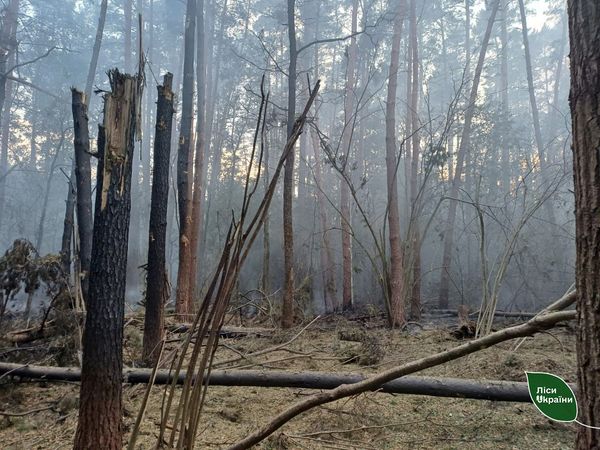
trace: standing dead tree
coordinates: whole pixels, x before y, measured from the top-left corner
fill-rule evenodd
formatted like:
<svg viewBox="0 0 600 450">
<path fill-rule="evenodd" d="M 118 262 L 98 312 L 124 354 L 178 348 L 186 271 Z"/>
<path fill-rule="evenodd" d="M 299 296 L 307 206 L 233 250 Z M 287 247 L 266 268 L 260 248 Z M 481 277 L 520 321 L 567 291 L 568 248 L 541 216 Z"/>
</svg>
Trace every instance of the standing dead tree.
<svg viewBox="0 0 600 450">
<path fill-rule="evenodd" d="M 164 76 L 163 85 L 158 86 L 158 95 L 154 147 L 154 157 L 149 233 L 146 296 L 143 347 L 143 359 L 152 365 L 156 364 L 158 357 L 158 350 L 163 337 L 163 326 L 164 318 L 163 309 L 169 294 L 165 252 L 167 223 L 169 180 L 170 152 L 172 121 L 174 110 L 174 94 L 172 90 L 173 75 L 169 72 Z"/>
<path fill-rule="evenodd" d="M 68 188 L 66 200 L 66 204 L 61 251 L 65 273 L 70 273 L 71 259 L 71 247 L 73 231 L 74 215 L 77 191 L 75 179 L 76 167 L 75 159 L 71 167 L 71 172 L 68 178 Z M 90 108 L 92 89 L 96 72 L 106 18 L 107 8 L 107 0 L 103 0 L 101 6 L 96 35 L 92 52 L 92 56 L 88 70 L 86 81 L 85 94 L 84 98 L 88 109 Z M 90 193 L 90 217 L 91 215 L 91 191 Z M 88 247 L 91 252 L 91 240 Z M 90 157 L 87 155 L 82 155 L 82 157 Z"/>
<path fill-rule="evenodd" d="M 111 92 L 106 94 L 104 100 L 104 123 L 100 133 L 98 145 L 98 182 L 96 190 L 95 216 L 89 289 L 83 345 L 82 380 L 80 394 L 79 417 L 74 448 L 78 450 L 97 448 L 116 450 L 122 448 L 122 388 L 121 384 L 124 306 L 127 254 L 131 201 L 130 195 L 134 141 L 137 125 L 138 102 L 141 98 L 141 82 L 139 77 L 123 74 L 115 69 L 109 72 Z"/>
<path fill-rule="evenodd" d="M 75 166 L 76 184 L 76 205 L 79 240 L 79 259 L 81 278 L 81 287 L 84 300 L 87 300 L 88 293 L 90 264 L 92 247 L 92 234 L 93 230 L 92 207 L 91 170 L 87 99 L 84 93 L 72 87 L 72 107 L 74 127 Z"/>
</svg>

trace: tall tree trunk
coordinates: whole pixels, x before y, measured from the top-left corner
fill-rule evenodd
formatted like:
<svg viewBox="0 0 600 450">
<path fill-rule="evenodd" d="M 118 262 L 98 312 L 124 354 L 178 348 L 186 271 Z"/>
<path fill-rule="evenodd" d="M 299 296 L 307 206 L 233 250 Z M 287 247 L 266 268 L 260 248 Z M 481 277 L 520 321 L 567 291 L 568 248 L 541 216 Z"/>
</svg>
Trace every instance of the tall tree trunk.
<svg viewBox="0 0 600 450">
<path fill-rule="evenodd" d="M 201 236 L 205 188 L 205 172 L 206 124 L 206 79 L 205 46 L 205 33 L 204 0 L 197 0 L 197 55 L 196 69 L 197 103 L 196 133 L 194 169 L 192 213 L 191 238 L 191 253 L 189 297 L 193 299 L 197 295 L 196 288 L 198 280 L 199 269 L 198 265 L 200 248 L 199 236 Z"/>
<path fill-rule="evenodd" d="M 165 254 L 169 187 L 170 149 L 172 125 L 172 120 L 174 112 L 174 95 L 172 89 L 173 74 L 168 73 L 164 76 L 163 85 L 158 87 L 158 94 L 153 161 L 153 172 L 152 191 L 149 230 L 146 297 L 143 348 L 143 360 L 152 365 L 156 364 L 159 354 L 160 344 L 163 338 L 164 308 L 165 303 L 169 296 L 166 269 L 166 258 Z"/>
<path fill-rule="evenodd" d="M 386 144 L 386 158 L 387 202 L 390 251 L 390 265 L 388 273 L 386 302 L 389 323 L 391 327 L 402 326 L 405 322 L 405 311 L 406 289 L 404 281 L 404 259 L 400 229 L 399 204 L 397 183 L 397 167 L 398 157 L 396 151 L 396 102 L 399 55 L 403 22 L 406 11 L 406 5 L 405 0 L 397 0 L 394 12 L 394 20 L 391 55 L 388 78 L 388 86 L 386 102 L 385 140 Z"/>
<path fill-rule="evenodd" d="M 533 73 L 529 43 L 525 8 L 523 0 L 518 0 L 520 12 L 522 29 L 523 42 L 525 57 L 529 96 L 533 122 L 534 133 L 539 163 L 539 167 L 541 174 L 541 178 L 544 183 L 544 188 L 548 188 L 547 183 L 547 171 L 546 156 L 544 150 L 544 144 L 542 139 L 538 108 L 535 93 L 535 88 L 533 80 Z M 548 198 L 544 203 L 544 207 L 550 224 L 555 224 L 556 222 L 553 205 L 552 198 Z"/>
<path fill-rule="evenodd" d="M 294 252 L 293 229 L 293 200 L 295 151 L 291 151 L 285 160 L 283 198 L 283 224 L 284 246 L 284 287 L 281 322 L 282 328 L 290 328 L 293 324 L 294 313 L 293 309 L 295 284 L 294 279 Z M 287 0 L 288 37 L 289 41 L 288 97 L 287 124 L 287 139 L 292 135 L 295 118 L 296 89 L 297 73 L 296 69 L 297 61 L 297 50 L 295 16 L 295 0 Z"/>
<path fill-rule="evenodd" d="M 344 127 L 342 135 L 340 151 L 343 159 L 343 170 L 345 174 L 340 181 L 340 203 L 342 250 L 342 306 L 345 311 L 353 307 L 353 274 L 351 216 L 351 202 L 350 187 L 347 180 L 353 178 L 349 170 L 351 153 L 354 118 L 354 93 L 356 85 L 357 41 L 355 36 L 352 36 L 347 53 L 348 59 L 344 92 Z M 358 0 L 353 0 L 351 24 L 351 33 L 355 35 L 357 28 Z"/>
<path fill-rule="evenodd" d="M 500 71 L 500 86 L 501 108 L 501 117 L 502 131 L 501 138 L 502 154 L 501 152 L 502 183 L 505 193 L 511 189 L 510 182 L 511 178 L 510 169 L 510 150 L 507 137 L 509 122 L 508 76 L 508 25 L 507 12 L 510 0 L 501 0 L 502 4 L 500 8 L 501 18 L 501 30 L 500 34 L 501 46 L 501 51 L 500 60 L 501 64 Z"/>
<path fill-rule="evenodd" d="M 421 313 L 421 256 L 420 227 L 419 218 L 421 209 L 419 204 L 418 193 L 419 188 L 418 181 L 418 172 L 420 153 L 420 144 L 418 111 L 420 90 L 419 71 L 418 35 L 416 9 L 416 0 L 411 0 L 410 13 L 410 32 L 412 67 L 412 83 L 410 103 L 411 115 L 411 150 L 410 193 L 411 199 L 410 234 L 412 276 L 411 281 L 410 314 L 412 319 L 419 320 Z"/>
<path fill-rule="evenodd" d="M 486 29 L 482 41 L 477 64 L 468 101 L 458 152 L 456 166 L 449 194 L 449 209 L 444 234 L 444 243 L 439 295 L 438 302 L 438 307 L 445 310 L 448 306 L 449 285 L 454 236 L 454 231 L 457 209 L 457 199 L 462 181 L 463 167 L 466 156 L 469 150 L 472 122 L 478 90 L 486 54 L 494 22 L 499 6 L 500 0 L 495 0 L 491 7 L 491 10 Z"/>
<path fill-rule="evenodd" d="M 193 115 L 194 97 L 194 75 L 196 12 L 196 0 L 187 0 L 184 42 L 184 59 L 181 120 L 177 167 L 178 206 L 179 212 L 179 263 L 177 281 L 176 304 L 176 312 L 181 318 L 185 318 L 191 314 L 193 309 L 192 299 L 189 294 L 190 290 L 190 281 L 189 276 L 192 264 L 191 242 L 192 186 L 191 180 L 192 176 L 191 167 Z"/>
<path fill-rule="evenodd" d="M 568 0 L 569 27 L 570 33 L 571 87 L 569 100 L 572 118 L 576 232 L 576 282 L 578 319 L 577 336 L 578 380 L 578 421 L 596 427 L 600 426 L 600 314 L 598 294 L 600 290 L 600 222 L 597 217 L 600 206 L 600 156 L 598 152 L 600 145 L 600 112 L 598 108 L 600 101 L 600 4 L 595 0 Z M 584 450 L 600 447 L 600 429 L 577 426 L 577 449 Z"/>
<path fill-rule="evenodd" d="M 87 301 L 90 270 L 90 264 L 92 249 L 92 235 L 93 231 L 91 191 L 91 173 L 90 150 L 87 107 L 85 94 L 72 87 L 72 107 L 74 126 L 74 137 L 75 159 L 76 165 L 75 169 L 77 192 L 77 219 L 80 247 L 80 253 L 79 258 L 81 270 L 81 284 L 84 301 Z"/>
<path fill-rule="evenodd" d="M 137 78 L 122 74 L 115 70 L 109 73 L 111 93 L 105 95 L 104 116 L 104 128 L 99 138 L 99 152 L 98 183 L 96 191 L 95 222 L 89 290 L 86 306 L 86 321 L 83 339 L 83 357 L 80 396 L 79 415 L 74 450 L 97 448 L 108 450 L 120 450 L 123 444 L 122 407 L 122 353 L 124 308 L 128 236 L 131 201 L 130 194 L 137 106 L 141 96 L 141 87 Z"/>
<path fill-rule="evenodd" d="M 270 243 L 270 213 L 268 209 L 265 214 L 263 228 L 263 246 L 261 283 L 260 285 L 262 290 L 265 295 L 269 295 L 270 291 L 271 260 Z M 265 195 L 267 193 L 271 177 L 269 163 L 270 163 L 269 140 L 265 129 L 263 126 L 261 137 L 261 142 L 263 153 L 263 183 Z"/>
</svg>

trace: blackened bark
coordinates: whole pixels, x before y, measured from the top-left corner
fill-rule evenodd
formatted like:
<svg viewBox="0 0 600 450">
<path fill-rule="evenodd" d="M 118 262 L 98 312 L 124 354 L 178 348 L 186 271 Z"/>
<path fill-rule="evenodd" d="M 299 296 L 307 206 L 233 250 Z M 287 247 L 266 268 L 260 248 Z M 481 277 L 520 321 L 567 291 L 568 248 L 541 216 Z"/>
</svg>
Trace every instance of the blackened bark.
<svg viewBox="0 0 600 450">
<path fill-rule="evenodd" d="M 103 132 L 99 134 L 98 146 L 99 150 L 98 181 L 96 193 L 95 220 L 89 288 L 83 344 L 83 358 L 78 427 L 75 438 L 75 450 L 99 449 L 118 450 L 122 449 L 122 350 L 124 307 L 129 221 L 131 204 L 130 194 L 136 120 L 136 105 L 141 94 L 137 78 L 114 71 L 109 72 L 111 92 L 105 95 Z"/>
<path fill-rule="evenodd" d="M 579 421 L 592 426 L 600 427 L 600 313 L 598 293 L 600 289 L 600 222 L 598 214 L 600 206 L 600 112 L 598 107 L 600 103 L 600 3 L 596 0 L 568 0 L 570 40 L 571 78 L 570 105 L 572 118 L 576 230 L 576 280 L 578 320 L 577 335 Z M 577 426 L 577 448 L 582 450 L 600 448 L 600 430 Z"/>
<path fill-rule="evenodd" d="M 83 93 L 72 87 L 72 107 L 74 126 L 75 167 L 77 198 L 76 206 L 80 248 L 81 284 L 84 301 L 87 301 L 89 281 L 89 275 L 92 246 L 92 234 L 93 228 L 91 192 L 91 173 L 90 150 L 87 107 L 87 101 Z"/>
<path fill-rule="evenodd" d="M 73 163 L 70 175 L 67 183 L 68 189 L 66 200 L 65 214 L 63 222 L 63 230 L 60 255 L 63 272 L 68 276 L 70 275 L 71 263 L 71 251 L 74 220 L 74 216 L 76 197 L 76 193 L 74 175 L 75 168 Z"/>
<path fill-rule="evenodd" d="M 172 89 L 172 73 L 167 73 L 164 77 L 163 85 L 158 87 L 157 111 L 154 143 L 152 192 L 150 213 L 146 297 L 146 308 L 143 343 L 143 357 L 146 362 L 154 365 L 158 357 L 158 351 L 163 335 L 163 323 L 164 319 L 163 310 L 168 294 L 165 251 L 167 223 L 169 183 L 170 151 L 174 97 Z"/>
</svg>

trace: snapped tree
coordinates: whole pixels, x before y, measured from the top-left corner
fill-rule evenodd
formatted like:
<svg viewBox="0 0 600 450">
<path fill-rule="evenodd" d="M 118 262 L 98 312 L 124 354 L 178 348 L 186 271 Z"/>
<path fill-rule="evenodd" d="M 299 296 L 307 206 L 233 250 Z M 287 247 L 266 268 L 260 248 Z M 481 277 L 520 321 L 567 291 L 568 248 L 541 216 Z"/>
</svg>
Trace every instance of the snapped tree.
<svg viewBox="0 0 600 450">
<path fill-rule="evenodd" d="M 116 450 L 122 448 L 122 386 L 121 382 L 124 306 L 128 240 L 131 202 L 130 195 L 134 140 L 137 124 L 138 103 L 141 97 L 141 82 L 139 77 L 123 74 L 115 69 L 109 72 L 111 91 L 104 96 L 104 122 L 100 130 L 98 142 L 98 181 L 96 189 L 95 217 L 85 329 L 83 339 L 82 379 L 80 393 L 79 417 L 74 448 L 78 450 L 97 448 Z"/>
</svg>

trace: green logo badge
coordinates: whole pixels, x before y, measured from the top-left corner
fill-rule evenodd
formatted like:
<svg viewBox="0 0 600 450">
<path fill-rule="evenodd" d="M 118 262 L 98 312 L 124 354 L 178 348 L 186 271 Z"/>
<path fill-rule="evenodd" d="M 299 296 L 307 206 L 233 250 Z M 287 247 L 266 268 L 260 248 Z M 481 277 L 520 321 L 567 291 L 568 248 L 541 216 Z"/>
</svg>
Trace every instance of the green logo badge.
<svg viewBox="0 0 600 450">
<path fill-rule="evenodd" d="M 576 421 L 578 410 L 575 394 L 569 385 L 561 378 L 552 374 L 541 372 L 526 372 L 529 393 L 533 403 L 541 413 L 552 420 L 564 422 L 571 422 Z"/>
</svg>

